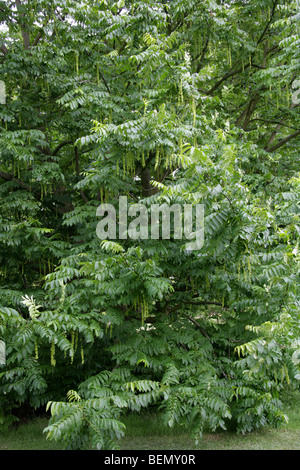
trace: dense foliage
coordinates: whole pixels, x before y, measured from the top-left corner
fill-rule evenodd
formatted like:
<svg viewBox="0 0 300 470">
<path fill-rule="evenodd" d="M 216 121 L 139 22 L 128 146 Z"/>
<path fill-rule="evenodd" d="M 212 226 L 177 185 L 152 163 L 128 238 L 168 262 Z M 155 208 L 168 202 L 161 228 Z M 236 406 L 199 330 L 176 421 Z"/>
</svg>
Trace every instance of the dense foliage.
<svg viewBox="0 0 300 470">
<path fill-rule="evenodd" d="M 24 406 L 52 410 L 47 437 L 65 441 L 70 448 L 114 448 L 125 431 L 121 416 L 148 408 L 161 412 L 168 426 L 184 422 L 198 439 L 204 430 L 226 428 L 230 422 L 243 433 L 270 424 L 274 427 L 285 422 L 280 399 L 284 387 L 298 387 L 300 377 L 299 228 L 299 164 L 300 120 L 297 82 L 300 78 L 299 15 L 298 3 L 285 0 L 216 0 L 119 0 L 9 0 L 0 2 L 0 79 L 6 84 L 6 104 L 0 105 L 0 339 L 6 343 L 6 364 L 0 367 L 0 420 L 7 422 Z M 172 233 L 170 239 L 120 239 L 101 242 L 97 236 L 97 207 L 103 202 L 118 206 L 118 198 L 126 195 L 129 205 L 140 201 L 150 210 L 151 204 L 203 204 L 205 212 L 205 239 L 203 248 L 192 251 Z"/>
</svg>

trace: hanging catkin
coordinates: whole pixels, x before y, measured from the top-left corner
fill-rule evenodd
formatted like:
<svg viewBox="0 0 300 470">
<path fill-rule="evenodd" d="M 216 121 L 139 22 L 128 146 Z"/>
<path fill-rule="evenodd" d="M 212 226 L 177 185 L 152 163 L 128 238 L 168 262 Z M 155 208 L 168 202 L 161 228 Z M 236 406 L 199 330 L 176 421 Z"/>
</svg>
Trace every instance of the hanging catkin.
<svg viewBox="0 0 300 470">
<path fill-rule="evenodd" d="M 78 343 L 78 331 L 76 331 L 75 334 L 74 349 L 75 353 L 76 352 Z"/>
<path fill-rule="evenodd" d="M 122 157 L 123 163 L 123 175 L 125 178 L 126 174 L 126 157 L 124 153 Z"/>
<path fill-rule="evenodd" d="M 155 164 L 155 171 L 158 167 L 160 162 L 160 149 L 158 148 L 156 149 Z"/>
<path fill-rule="evenodd" d="M 243 260 L 243 269 L 244 277 L 244 281 L 247 282 L 247 276 L 248 278 L 247 273 L 247 268 L 245 262 L 245 260 Z"/>
<path fill-rule="evenodd" d="M 39 357 L 38 352 L 38 345 L 36 340 L 35 343 L 35 360 L 38 360 Z"/>
<path fill-rule="evenodd" d="M 169 153 L 167 153 L 165 160 L 165 165 L 164 165 L 167 170 L 169 166 L 169 162 L 170 156 L 169 158 Z"/>
<path fill-rule="evenodd" d="M 84 358 L 84 350 L 82 345 L 82 341 L 81 344 L 81 361 L 82 365 L 83 365 L 85 361 Z"/>
<path fill-rule="evenodd" d="M 181 79 L 179 84 L 178 95 L 178 104 L 179 106 L 183 104 L 183 94 L 182 83 L 182 79 Z"/>
<path fill-rule="evenodd" d="M 96 69 L 97 79 L 97 84 L 99 87 L 100 83 L 99 70 L 99 66 L 97 65 Z"/>
<path fill-rule="evenodd" d="M 252 273 L 251 258 L 251 254 L 248 258 L 248 276 L 249 282 L 251 285 Z"/>
<path fill-rule="evenodd" d="M 55 346 L 54 339 L 51 344 L 50 350 L 51 362 L 51 366 L 55 367 L 56 363 L 55 356 Z"/>
<path fill-rule="evenodd" d="M 193 95 L 192 97 L 192 103 L 191 103 L 193 118 L 193 126 L 197 125 L 196 124 L 196 110 L 195 99 Z"/>
<path fill-rule="evenodd" d="M 71 335 L 71 349 L 72 347 L 71 354 L 71 364 L 73 363 L 74 355 L 74 351 L 75 347 L 74 349 L 75 341 L 75 332 L 76 331 L 72 330 Z"/>
<path fill-rule="evenodd" d="M 145 320 L 148 316 L 149 311 L 148 304 L 146 301 L 144 293 L 142 295 L 141 304 L 142 322 L 143 325 Z"/>
<path fill-rule="evenodd" d="M 182 137 L 180 137 L 179 140 L 178 144 L 179 150 L 179 154 L 182 155 L 183 151 Z"/>
<path fill-rule="evenodd" d="M 75 53 L 75 59 L 76 73 L 78 77 L 79 74 L 79 55 L 77 51 Z"/>
</svg>

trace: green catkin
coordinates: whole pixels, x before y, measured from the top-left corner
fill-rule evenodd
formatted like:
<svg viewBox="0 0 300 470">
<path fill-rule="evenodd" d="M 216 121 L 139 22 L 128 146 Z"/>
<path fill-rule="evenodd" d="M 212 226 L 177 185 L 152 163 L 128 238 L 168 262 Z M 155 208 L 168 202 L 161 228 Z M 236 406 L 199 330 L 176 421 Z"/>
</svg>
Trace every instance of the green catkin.
<svg viewBox="0 0 300 470">
<path fill-rule="evenodd" d="M 155 164 L 155 171 L 158 168 L 160 160 L 160 152 L 159 148 L 156 149 Z"/>
<path fill-rule="evenodd" d="M 84 358 L 84 352 L 83 347 L 81 342 L 81 363 L 83 366 L 85 361 Z"/>
<path fill-rule="evenodd" d="M 251 285 L 252 271 L 251 262 L 251 258 L 249 255 L 248 260 L 248 276 L 249 282 Z"/>
<path fill-rule="evenodd" d="M 142 162 L 142 167 L 145 167 L 145 160 L 144 149 L 142 152 L 142 159 L 141 164 Z"/>
<path fill-rule="evenodd" d="M 97 78 L 97 84 L 99 87 L 100 83 L 99 68 L 98 64 L 96 68 Z"/>
<path fill-rule="evenodd" d="M 72 350 L 71 359 L 71 364 L 73 363 L 75 348 L 74 349 L 75 343 L 75 332 L 76 331 L 72 330 L 71 335 L 71 346 Z"/>
<path fill-rule="evenodd" d="M 228 50 L 229 64 L 231 68 L 232 65 L 231 50 L 230 46 Z"/>
<path fill-rule="evenodd" d="M 182 84 L 182 80 L 180 80 L 178 92 L 178 104 L 179 106 L 183 104 L 183 95 Z"/>
<path fill-rule="evenodd" d="M 165 168 L 167 169 L 169 166 L 169 154 L 167 154 L 165 160 Z"/>
<path fill-rule="evenodd" d="M 116 166 L 116 173 L 119 178 L 119 162 L 117 159 Z"/>
<path fill-rule="evenodd" d="M 175 159 L 173 154 L 170 154 L 169 165 L 169 169 L 172 169 L 174 162 Z"/>
<path fill-rule="evenodd" d="M 244 281 L 247 282 L 248 278 L 248 276 L 246 264 L 244 260 L 243 261 L 243 269 L 244 277 Z"/>
<path fill-rule="evenodd" d="M 36 341 L 35 342 L 35 360 L 38 360 L 39 357 L 38 352 L 38 345 Z"/>
<path fill-rule="evenodd" d="M 181 136 L 179 139 L 178 145 L 179 147 L 179 154 L 182 155 L 183 151 L 182 138 Z"/>
<path fill-rule="evenodd" d="M 283 367 L 281 367 L 281 380 L 283 383 L 285 376 L 285 372 Z"/>
<path fill-rule="evenodd" d="M 131 166 L 131 152 L 127 152 L 129 153 L 126 156 L 127 172 L 127 174 L 130 174 Z"/>
<path fill-rule="evenodd" d="M 197 125 L 196 124 L 196 110 L 195 99 L 193 95 L 192 98 L 192 106 L 193 122 L 193 126 Z"/>
<path fill-rule="evenodd" d="M 124 153 L 122 158 L 123 162 L 123 175 L 125 178 L 126 174 L 126 158 Z"/>
<path fill-rule="evenodd" d="M 141 308 L 142 312 L 142 323 L 143 325 L 145 320 L 148 316 L 148 305 L 145 298 L 144 293 L 142 296 Z"/>
<path fill-rule="evenodd" d="M 55 356 L 55 345 L 54 341 L 52 341 L 50 350 L 51 360 L 51 366 L 55 367 L 56 363 Z"/>
<path fill-rule="evenodd" d="M 288 371 L 286 364 L 283 365 L 284 369 L 286 381 L 289 386 L 290 382 Z"/>
<path fill-rule="evenodd" d="M 78 77 L 79 74 L 79 56 L 78 52 L 75 52 L 75 59 L 76 73 Z"/>
<path fill-rule="evenodd" d="M 102 205 L 104 201 L 103 196 L 103 188 L 101 185 L 100 190 L 100 197 L 101 203 Z"/>
<path fill-rule="evenodd" d="M 75 334 L 74 350 L 76 352 L 78 344 L 78 331 L 76 331 Z"/>
<path fill-rule="evenodd" d="M 240 282 L 240 275 L 241 265 L 239 260 L 238 267 L 238 282 Z"/>
</svg>

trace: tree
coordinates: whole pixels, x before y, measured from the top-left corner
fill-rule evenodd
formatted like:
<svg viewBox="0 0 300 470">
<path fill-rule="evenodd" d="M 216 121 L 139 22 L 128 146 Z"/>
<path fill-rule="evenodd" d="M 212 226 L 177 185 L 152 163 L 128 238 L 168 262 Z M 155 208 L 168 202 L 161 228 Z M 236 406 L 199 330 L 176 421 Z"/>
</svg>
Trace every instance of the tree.
<svg viewBox="0 0 300 470">
<path fill-rule="evenodd" d="M 38 407 L 50 402 L 53 415 L 47 429 L 50 438 L 60 439 L 63 433 L 69 446 L 85 447 L 89 441 L 97 448 L 113 448 L 123 431 L 121 422 L 123 410 L 138 410 L 151 404 L 161 409 L 170 427 L 178 420 L 189 424 L 197 438 L 207 428 L 214 430 L 232 420 L 242 433 L 267 424 L 278 425 L 286 421 L 279 399 L 284 386 L 298 386 L 299 283 L 298 278 L 299 167 L 296 156 L 299 143 L 299 113 L 293 85 L 299 76 L 298 19 L 296 4 L 277 1 L 234 2 L 184 1 L 126 1 L 44 2 L 8 1 L 0 10 L 6 30 L 2 34 L 0 78 L 6 83 L 6 104 L 1 106 L 0 166 L 1 216 L 1 337 L 7 344 L 7 363 L 1 375 L 2 406 L 11 409 L 20 401 Z M 96 234 L 98 205 L 109 202 L 117 209 L 120 196 L 126 196 L 129 206 L 139 202 L 150 212 L 152 204 L 203 204 L 205 241 L 201 250 L 187 250 L 187 240 L 175 238 L 175 226 L 169 239 L 123 239 L 100 241 Z"/>
</svg>

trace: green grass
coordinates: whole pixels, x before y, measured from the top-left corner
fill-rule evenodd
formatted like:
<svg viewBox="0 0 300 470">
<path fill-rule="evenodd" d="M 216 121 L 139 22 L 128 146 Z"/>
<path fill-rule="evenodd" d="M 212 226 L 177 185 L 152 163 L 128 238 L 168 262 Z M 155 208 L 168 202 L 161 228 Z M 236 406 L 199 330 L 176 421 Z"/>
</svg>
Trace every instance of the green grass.
<svg viewBox="0 0 300 470">
<path fill-rule="evenodd" d="M 214 433 L 205 433 L 201 442 L 197 446 L 191 439 L 185 428 L 178 426 L 172 430 L 163 426 L 159 416 L 154 414 L 142 415 L 129 415 L 125 420 L 127 432 L 120 444 L 121 450 L 241 450 L 300 450 L 300 391 L 285 398 L 285 412 L 289 419 L 288 425 L 278 429 L 267 428 L 244 435 L 239 435 L 233 432 L 225 431 Z M 17 428 L 13 428 L 0 432 L 0 450 L 59 450 L 63 448 L 61 444 L 47 440 L 43 430 L 49 422 L 44 418 L 37 418 L 26 424 L 20 424 Z"/>
</svg>

